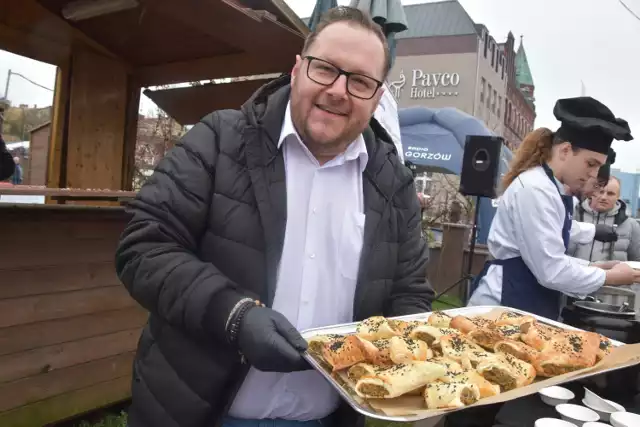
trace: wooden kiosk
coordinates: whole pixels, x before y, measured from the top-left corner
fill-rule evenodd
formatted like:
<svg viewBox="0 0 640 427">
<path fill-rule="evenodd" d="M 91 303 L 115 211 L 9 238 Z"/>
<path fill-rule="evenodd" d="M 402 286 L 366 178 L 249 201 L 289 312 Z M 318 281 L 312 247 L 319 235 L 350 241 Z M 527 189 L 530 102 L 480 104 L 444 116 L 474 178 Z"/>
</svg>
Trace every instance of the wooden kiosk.
<svg viewBox="0 0 640 427">
<path fill-rule="evenodd" d="M 131 190 L 140 92 L 142 88 L 192 81 L 287 72 L 303 45 L 304 23 L 280 0 L 87 0 L 79 3 L 68 0 L 0 0 L 0 49 L 58 66 L 47 170 L 47 188 L 0 187 L 0 194 L 37 194 L 46 196 L 46 204 L 0 204 L 0 426 L 38 427 L 128 399 L 132 361 L 141 326 L 146 322 L 146 313 L 131 299 L 115 274 L 113 262 L 116 243 L 127 220 L 121 203 L 134 196 Z M 194 119 L 193 101 L 206 104 L 197 111 L 239 107 L 249 93 L 266 81 L 252 80 L 147 92 L 183 125 Z"/>
</svg>

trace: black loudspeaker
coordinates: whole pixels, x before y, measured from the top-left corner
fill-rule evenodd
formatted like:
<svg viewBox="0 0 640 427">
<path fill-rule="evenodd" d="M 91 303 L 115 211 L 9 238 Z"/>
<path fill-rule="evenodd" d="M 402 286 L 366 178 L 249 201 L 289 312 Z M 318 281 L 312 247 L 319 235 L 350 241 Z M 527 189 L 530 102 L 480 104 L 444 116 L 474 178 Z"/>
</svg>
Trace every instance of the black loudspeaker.
<svg viewBox="0 0 640 427">
<path fill-rule="evenodd" d="M 461 171 L 459 192 L 466 196 L 474 196 L 485 197 L 493 199 L 497 197 L 499 182 L 499 169 L 501 150 L 503 143 L 503 138 L 491 136 L 469 135 L 466 138 Z"/>
</svg>

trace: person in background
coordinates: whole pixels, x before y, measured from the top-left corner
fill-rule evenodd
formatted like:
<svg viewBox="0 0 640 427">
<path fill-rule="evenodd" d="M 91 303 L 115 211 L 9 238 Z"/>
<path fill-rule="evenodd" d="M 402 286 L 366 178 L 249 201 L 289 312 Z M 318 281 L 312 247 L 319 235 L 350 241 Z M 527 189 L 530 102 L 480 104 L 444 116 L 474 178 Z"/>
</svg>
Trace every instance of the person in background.
<svg viewBox="0 0 640 427">
<path fill-rule="evenodd" d="M 0 181 L 8 179 L 14 174 L 15 168 L 15 164 L 13 159 L 6 146 L 5 142 L 2 137 L 1 130 L 2 132 L 2 124 L 4 120 L 2 113 L 0 113 Z"/>
<path fill-rule="evenodd" d="M 20 164 L 20 158 L 16 156 L 17 157 L 13 157 L 12 161 L 13 161 L 15 165 L 14 172 L 11 178 L 12 184 L 17 185 L 22 184 L 23 180 L 23 170 L 21 165 Z"/>
<path fill-rule="evenodd" d="M 591 266 L 589 262 L 567 255 L 573 214 L 573 196 L 564 194 L 563 184 L 575 191 L 584 186 L 589 179 L 596 177 L 599 169 L 606 161 L 609 148 L 613 140 L 632 140 L 627 121 L 616 118 L 606 106 L 590 96 L 558 100 L 553 113 L 562 124 L 555 133 L 543 128 L 530 132 L 517 151 L 510 170 L 504 177 L 505 192 L 502 196 L 489 233 L 488 248 L 494 260 L 488 262 L 476 279 L 469 305 L 501 305 L 519 309 L 552 319 L 558 319 L 563 302 L 563 295 L 589 295 L 604 285 L 626 285 L 640 279 L 640 271 L 633 270 L 626 264 Z"/>
<path fill-rule="evenodd" d="M 633 218 L 627 217 L 625 201 L 620 200 L 620 181 L 612 176 L 605 187 L 601 189 L 589 198 L 584 200 L 577 208 L 574 216 L 578 221 L 599 226 L 603 229 L 608 231 L 608 238 L 589 242 L 576 244 L 568 253 L 573 256 L 589 261 L 640 261 L 640 224 Z"/>
<path fill-rule="evenodd" d="M 401 162 L 392 140 L 373 116 L 391 65 L 385 35 L 368 14 L 352 7 L 331 8 L 307 37 L 301 54 L 294 59 L 293 71 L 264 85 L 238 110 L 216 111 L 200 120 L 164 158 L 127 208 L 132 218 L 123 233 L 116 252 L 116 272 L 133 298 L 151 313 L 142 334 L 134 364 L 129 427 L 330 427 L 363 425 L 364 421 L 345 405 L 331 385 L 301 357 L 308 346 L 298 330 L 362 320 L 373 315 L 395 316 L 430 311 L 434 293 L 426 278 L 428 248 L 422 234 L 420 208 L 411 171 Z"/>
<path fill-rule="evenodd" d="M 607 185 L 610 177 L 610 167 L 615 162 L 616 152 L 610 147 L 607 157 L 606 163 L 599 168 L 597 176 L 589 179 L 582 188 L 573 191 L 566 185 L 564 185 L 566 194 L 573 195 L 574 211 L 576 211 L 578 207 L 582 202 L 598 192 Z M 576 217 L 574 214 L 570 235 L 569 252 L 572 252 L 576 245 L 590 243 L 594 240 L 602 242 L 610 241 L 612 237 L 611 232 L 611 228 L 603 225 L 596 225 L 592 223 L 576 221 Z"/>
</svg>

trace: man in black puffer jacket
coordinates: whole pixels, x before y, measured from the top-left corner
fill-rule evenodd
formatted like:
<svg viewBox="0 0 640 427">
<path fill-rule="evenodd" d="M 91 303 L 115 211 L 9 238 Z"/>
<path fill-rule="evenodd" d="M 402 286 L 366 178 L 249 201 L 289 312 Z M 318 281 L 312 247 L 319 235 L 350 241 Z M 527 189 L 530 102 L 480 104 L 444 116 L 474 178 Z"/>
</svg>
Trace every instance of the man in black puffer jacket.
<svg viewBox="0 0 640 427">
<path fill-rule="evenodd" d="M 6 180 L 12 176 L 14 172 L 15 167 L 15 163 L 11 154 L 7 149 L 6 145 L 1 135 L 3 123 L 4 119 L 2 111 L 0 111 L 0 181 Z"/>
<path fill-rule="evenodd" d="M 307 41 L 291 73 L 264 86 L 238 110 L 217 111 L 202 119 L 161 162 L 129 208 L 132 218 L 123 234 L 116 255 L 117 273 L 131 294 L 151 315 L 141 337 L 134 367 L 129 427 L 258 427 L 265 418 L 275 427 L 356 426 L 363 420 L 341 402 L 336 392 L 301 358 L 307 344 L 297 330 L 364 319 L 374 315 L 394 316 L 429 311 L 434 294 L 426 279 L 427 246 L 421 235 L 420 210 L 411 172 L 402 165 L 390 137 L 372 117 L 382 93 L 382 84 L 390 68 L 385 36 L 371 18 L 356 9 L 342 7 L 329 11 Z"/>
</svg>

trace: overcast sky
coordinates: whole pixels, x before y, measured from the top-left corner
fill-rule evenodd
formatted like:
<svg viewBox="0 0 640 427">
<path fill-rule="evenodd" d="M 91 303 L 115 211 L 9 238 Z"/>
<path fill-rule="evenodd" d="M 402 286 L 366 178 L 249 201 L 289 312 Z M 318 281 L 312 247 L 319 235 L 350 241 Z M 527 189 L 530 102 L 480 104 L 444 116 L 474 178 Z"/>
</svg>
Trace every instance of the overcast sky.
<svg viewBox="0 0 640 427">
<path fill-rule="evenodd" d="M 497 42 L 503 42 L 511 29 L 517 39 L 522 35 L 534 81 L 537 112 L 536 127 L 545 126 L 554 129 L 559 125 L 551 112 L 557 98 L 579 96 L 583 80 L 587 94 L 603 102 L 618 116 L 628 121 L 637 140 L 627 143 L 613 143 L 618 155 L 615 167 L 630 171 L 640 170 L 640 21 L 624 8 L 618 0 L 459 0 L 476 23 L 484 23 Z M 0 51 L 0 93 L 4 92 L 7 70 L 10 68 L 53 90 L 55 77 L 54 67 Z M 51 105 L 52 93 L 14 77 L 9 88 L 9 96 L 14 104 L 24 103 L 42 106 Z M 301 17 L 310 16 L 316 0 L 286 0 L 290 7 Z M 640 0 L 623 0 L 631 10 L 640 16 Z M 153 105 L 146 99 L 141 110 L 146 113 Z M 425 0 L 404 0 L 403 4 L 425 3 Z M 349 0 L 338 0 L 338 4 L 349 4 Z"/>
</svg>

